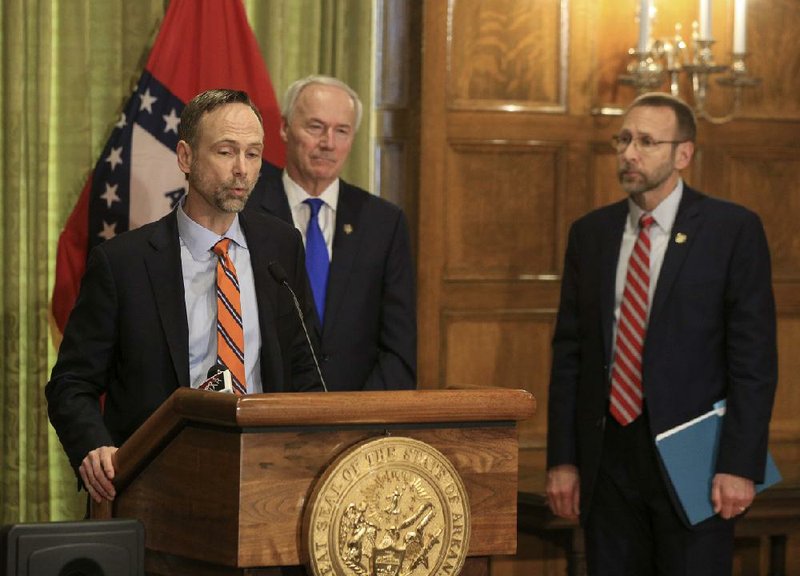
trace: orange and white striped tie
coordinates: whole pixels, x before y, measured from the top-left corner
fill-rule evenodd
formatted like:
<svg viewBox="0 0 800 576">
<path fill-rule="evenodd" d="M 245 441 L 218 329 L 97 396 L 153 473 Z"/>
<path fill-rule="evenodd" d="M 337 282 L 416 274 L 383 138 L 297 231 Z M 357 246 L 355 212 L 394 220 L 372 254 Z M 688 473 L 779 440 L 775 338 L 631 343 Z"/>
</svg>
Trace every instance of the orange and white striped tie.
<svg viewBox="0 0 800 576">
<path fill-rule="evenodd" d="M 650 214 L 643 214 L 639 222 L 639 233 L 629 261 L 621 304 L 615 343 L 615 355 L 611 375 L 610 412 L 619 423 L 624 426 L 629 424 L 641 414 L 643 405 L 642 368 L 642 358 L 649 302 L 650 264 L 650 243 L 649 228 L 655 220 Z"/>
<path fill-rule="evenodd" d="M 228 254 L 228 250 L 231 239 L 223 238 L 211 249 L 218 257 L 216 274 L 217 280 L 217 361 L 226 367 L 231 373 L 234 393 L 238 395 L 246 394 L 246 387 L 244 361 L 244 340 L 239 285 L 235 267 Z"/>
</svg>

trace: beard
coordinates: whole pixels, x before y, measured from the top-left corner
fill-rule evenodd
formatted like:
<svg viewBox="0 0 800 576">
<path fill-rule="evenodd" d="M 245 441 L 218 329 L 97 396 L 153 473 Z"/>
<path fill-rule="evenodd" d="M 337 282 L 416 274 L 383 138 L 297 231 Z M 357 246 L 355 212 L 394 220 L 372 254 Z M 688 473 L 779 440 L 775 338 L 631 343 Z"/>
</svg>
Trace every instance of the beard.
<svg viewBox="0 0 800 576">
<path fill-rule="evenodd" d="M 254 185 L 244 185 L 241 183 L 231 182 L 218 187 L 215 191 L 212 197 L 214 205 L 219 209 L 225 212 L 232 213 L 237 213 L 242 211 L 252 191 Z M 236 194 L 231 191 L 238 188 L 247 190 L 244 194 Z"/>
<path fill-rule="evenodd" d="M 635 195 L 642 194 L 655 189 L 659 187 L 670 178 L 674 170 L 672 162 L 666 162 L 658 166 L 649 173 L 643 171 L 635 168 L 629 163 L 624 161 L 619 167 L 617 172 L 619 181 L 623 189 L 630 195 Z"/>
<path fill-rule="evenodd" d="M 258 179 L 258 174 L 251 180 L 243 178 L 231 178 L 221 183 L 213 184 L 206 179 L 201 172 L 193 169 L 188 178 L 190 188 L 195 190 L 210 204 L 225 213 L 238 213 L 243 210 Z M 233 191 L 237 189 L 244 190 L 244 193 Z"/>
</svg>

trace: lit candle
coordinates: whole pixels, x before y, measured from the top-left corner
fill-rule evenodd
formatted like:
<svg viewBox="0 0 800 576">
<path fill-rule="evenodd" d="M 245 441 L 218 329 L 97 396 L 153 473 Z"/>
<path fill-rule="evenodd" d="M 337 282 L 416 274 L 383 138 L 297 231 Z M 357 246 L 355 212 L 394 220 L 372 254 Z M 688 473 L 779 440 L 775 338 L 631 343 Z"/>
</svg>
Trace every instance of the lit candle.
<svg viewBox="0 0 800 576">
<path fill-rule="evenodd" d="M 699 7 L 699 40 L 712 40 L 711 27 L 711 17 L 712 13 L 711 6 L 711 0 L 700 0 Z"/>
<path fill-rule="evenodd" d="M 733 52 L 736 54 L 744 54 L 746 51 L 746 0 L 736 0 L 734 10 L 734 25 L 733 48 Z"/>
<path fill-rule="evenodd" d="M 642 54 L 648 52 L 649 47 L 650 29 L 650 10 L 651 0 L 641 0 L 640 5 L 640 13 L 639 17 L 640 21 L 639 35 L 638 52 Z"/>
</svg>

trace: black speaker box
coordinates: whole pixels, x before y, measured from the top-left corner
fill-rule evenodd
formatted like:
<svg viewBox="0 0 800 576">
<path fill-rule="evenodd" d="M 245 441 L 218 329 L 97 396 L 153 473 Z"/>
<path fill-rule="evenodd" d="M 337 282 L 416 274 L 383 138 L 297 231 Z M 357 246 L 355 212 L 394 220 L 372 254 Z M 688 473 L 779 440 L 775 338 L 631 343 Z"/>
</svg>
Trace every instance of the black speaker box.
<svg viewBox="0 0 800 576">
<path fill-rule="evenodd" d="M 0 576 L 144 576 L 144 528 L 140 521 L 133 519 L 115 519 L 106 521 L 89 520 L 85 521 L 17 524 L 4 526 L 0 530 Z"/>
</svg>

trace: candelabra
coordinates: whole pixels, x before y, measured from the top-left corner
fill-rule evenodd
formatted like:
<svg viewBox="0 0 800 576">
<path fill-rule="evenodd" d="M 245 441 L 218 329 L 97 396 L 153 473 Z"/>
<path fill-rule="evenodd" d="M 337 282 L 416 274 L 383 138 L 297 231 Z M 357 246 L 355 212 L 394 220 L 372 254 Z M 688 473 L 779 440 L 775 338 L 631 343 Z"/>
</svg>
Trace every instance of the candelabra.
<svg viewBox="0 0 800 576">
<path fill-rule="evenodd" d="M 680 79 L 682 73 L 688 75 L 696 114 L 712 123 L 721 124 L 731 120 L 740 112 L 743 88 L 754 87 L 760 83 L 760 79 L 750 76 L 745 65 L 746 52 L 733 52 L 731 65 L 720 65 L 715 63 L 712 51 L 714 40 L 708 39 L 700 39 L 696 21 L 693 25 L 691 54 L 681 34 L 681 24 L 676 25 L 676 32 L 673 38 L 655 40 L 647 51 L 633 50 L 628 51 L 633 58 L 627 68 L 627 73 L 619 76 L 619 83 L 635 86 L 640 93 L 656 89 L 668 81 L 671 93 L 676 96 L 680 96 Z M 707 98 L 711 76 L 717 74 L 726 74 L 717 79 L 717 84 L 733 90 L 733 103 L 727 114 L 720 116 L 713 116 L 707 109 Z"/>
</svg>

